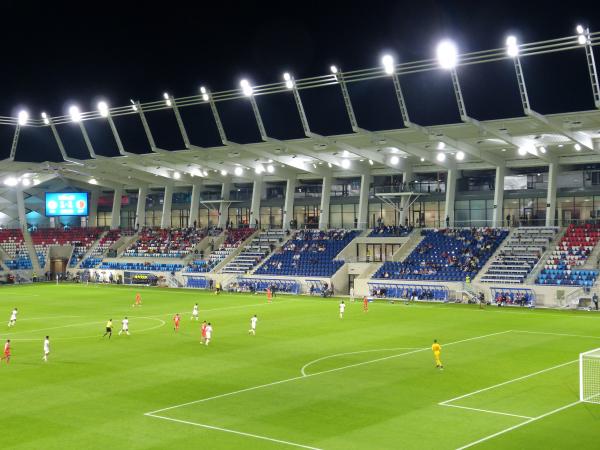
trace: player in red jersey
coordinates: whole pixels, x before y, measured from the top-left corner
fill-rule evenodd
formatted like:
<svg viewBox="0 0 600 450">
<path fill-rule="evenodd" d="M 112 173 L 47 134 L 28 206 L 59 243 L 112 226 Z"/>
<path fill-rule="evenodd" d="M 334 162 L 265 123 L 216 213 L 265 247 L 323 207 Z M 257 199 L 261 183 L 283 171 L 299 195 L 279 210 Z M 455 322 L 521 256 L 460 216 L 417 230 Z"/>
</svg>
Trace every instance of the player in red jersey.
<svg viewBox="0 0 600 450">
<path fill-rule="evenodd" d="M 140 293 L 136 293 L 134 307 L 139 306 L 141 306 L 142 302 L 141 296 Z"/>
<path fill-rule="evenodd" d="M 363 310 L 364 312 L 368 312 L 368 298 L 365 296 L 363 299 Z"/>
<path fill-rule="evenodd" d="M 177 332 L 179 328 L 180 320 L 180 316 L 177 312 L 173 318 L 174 326 L 174 331 Z"/>
<path fill-rule="evenodd" d="M 206 340 L 206 334 L 207 322 L 205 321 L 204 320 L 201 326 L 201 344 L 204 344 Z"/>
<path fill-rule="evenodd" d="M 0 360 L 6 359 L 6 363 L 8 364 L 10 360 L 11 352 L 10 339 L 7 339 L 7 340 L 4 347 L 4 355 Z"/>
<path fill-rule="evenodd" d="M 272 292 L 270 287 L 267 287 L 267 291 L 266 289 L 268 303 L 271 303 L 272 301 Z"/>
</svg>

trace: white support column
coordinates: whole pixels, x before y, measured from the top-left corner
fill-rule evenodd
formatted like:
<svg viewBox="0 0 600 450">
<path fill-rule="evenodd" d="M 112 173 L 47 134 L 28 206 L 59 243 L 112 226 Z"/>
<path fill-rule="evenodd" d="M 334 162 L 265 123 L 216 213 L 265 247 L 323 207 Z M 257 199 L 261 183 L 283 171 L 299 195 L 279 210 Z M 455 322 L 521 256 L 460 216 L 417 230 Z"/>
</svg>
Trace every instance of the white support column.
<svg viewBox="0 0 600 450">
<path fill-rule="evenodd" d="M 21 229 L 24 230 L 27 228 L 27 223 L 25 210 L 24 195 L 22 189 L 17 189 L 16 192 L 17 203 L 18 215 L 19 224 Z"/>
<path fill-rule="evenodd" d="M 493 217 L 493 221 L 492 226 L 497 227 L 502 227 L 504 218 L 503 213 L 504 185 L 505 171 L 505 166 L 496 166 L 495 183 L 494 202 Z M 510 226 L 507 223 L 506 226 Z"/>
<path fill-rule="evenodd" d="M 450 227 L 454 227 L 454 211 L 455 195 L 457 175 L 457 169 L 450 169 L 447 173 L 446 188 L 446 192 L 445 209 L 444 216 L 441 221 L 445 227 L 446 223 L 446 218 L 449 218 L 449 223 Z"/>
<path fill-rule="evenodd" d="M 141 229 L 145 225 L 146 201 L 147 192 L 147 188 L 145 186 L 139 188 L 138 193 L 138 197 L 136 211 L 136 216 L 135 223 L 137 229 Z"/>
<path fill-rule="evenodd" d="M 550 163 L 549 166 L 548 180 L 546 212 L 546 217 L 545 226 L 554 226 L 555 224 L 556 201 L 557 189 L 557 176 L 559 167 L 557 163 Z"/>
<path fill-rule="evenodd" d="M 173 185 L 166 185 L 164 190 L 163 207 L 162 215 L 161 220 L 161 228 L 169 228 L 171 225 L 171 210 L 173 190 Z"/>
<path fill-rule="evenodd" d="M 114 193 L 110 229 L 119 229 L 121 222 L 120 212 L 121 214 L 121 206 L 122 188 L 115 188 Z"/>
<path fill-rule="evenodd" d="M 198 183 L 193 185 L 191 198 L 189 218 L 188 221 L 188 227 L 194 227 L 194 222 L 198 223 L 198 214 L 200 197 L 200 193 L 202 185 Z"/>
<path fill-rule="evenodd" d="M 409 211 L 410 199 L 408 196 L 402 196 L 400 202 L 399 225 L 405 226 L 405 221 Z M 409 184 L 414 180 L 414 175 L 412 167 L 407 167 L 403 175 L 403 183 L 405 186 L 405 191 L 410 192 Z"/>
<path fill-rule="evenodd" d="M 228 218 L 228 213 L 229 205 L 226 203 L 222 203 L 220 206 L 218 227 L 224 229 L 226 225 Z M 231 180 L 227 180 L 222 183 L 221 200 L 229 201 L 230 196 L 231 184 Z"/>
<path fill-rule="evenodd" d="M 319 222 L 319 229 L 325 230 L 329 228 L 329 221 L 330 199 L 332 180 L 332 176 L 326 176 L 323 178 L 321 200 Z"/>
<path fill-rule="evenodd" d="M 99 196 L 100 196 L 100 191 L 96 189 L 92 189 L 90 193 L 88 206 L 89 210 L 88 223 L 88 227 L 98 227 L 97 213 Z"/>
<path fill-rule="evenodd" d="M 263 182 L 262 178 L 256 178 L 253 183 L 253 187 L 251 203 L 250 214 L 250 227 L 256 227 L 256 221 L 260 219 L 260 206 L 262 190 L 263 186 Z"/>
<path fill-rule="evenodd" d="M 361 180 L 359 200 L 359 205 L 357 221 L 356 228 L 362 230 L 366 229 L 368 225 L 369 195 L 370 186 L 372 179 L 372 175 L 368 174 L 361 175 Z"/>
<path fill-rule="evenodd" d="M 294 217 L 294 195 L 297 181 L 296 178 L 288 178 L 286 186 L 285 198 L 283 212 L 283 218 L 282 229 L 286 230 L 290 230 L 290 222 Z"/>
</svg>

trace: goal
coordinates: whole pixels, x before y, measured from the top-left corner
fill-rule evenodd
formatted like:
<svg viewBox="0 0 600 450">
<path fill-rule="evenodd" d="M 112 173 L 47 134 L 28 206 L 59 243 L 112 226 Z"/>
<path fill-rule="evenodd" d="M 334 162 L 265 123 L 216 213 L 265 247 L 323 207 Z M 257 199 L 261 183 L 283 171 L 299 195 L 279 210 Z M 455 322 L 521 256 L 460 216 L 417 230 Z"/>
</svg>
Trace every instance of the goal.
<svg viewBox="0 0 600 450">
<path fill-rule="evenodd" d="M 600 404 L 600 348 L 580 354 L 579 361 L 580 394 L 580 401 L 584 402 Z"/>
</svg>

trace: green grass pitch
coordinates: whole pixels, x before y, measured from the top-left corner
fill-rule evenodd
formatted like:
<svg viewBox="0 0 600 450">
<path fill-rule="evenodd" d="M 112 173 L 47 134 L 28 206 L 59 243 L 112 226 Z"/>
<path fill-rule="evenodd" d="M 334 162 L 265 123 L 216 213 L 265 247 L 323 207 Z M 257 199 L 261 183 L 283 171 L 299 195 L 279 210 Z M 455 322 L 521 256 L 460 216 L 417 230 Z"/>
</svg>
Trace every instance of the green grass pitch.
<svg viewBox="0 0 600 450">
<path fill-rule="evenodd" d="M 578 403 L 578 353 L 600 347 L 600 316 L 593 313 L 469 307 L 460 305 L 404 304 L 374 303 L 365 314 L 360 303 L 349 303 L 343 320 L 338 319 L 338 299 L 280 296 L 268 305 L 264 295 L 211 294 L 203 291 L 96 286 L 42 284 L 0 288 L 0 341 L 12 338 L 12 362 L 0 364 L 1 412 L 0 449 L 160 449 L 164 448 L 249 449 L 455 449 L 459 448 L 592 449 L 600 448 L 600 405 Z M 213 323 L 213 339 L 208 347 L 199 345 L 200 323 L 190 321 L 193 303 L 200 304 L 200 317 Z M 117 332 L 124 315 L 130 318 L 131 336 L 102 337 L 106 320 L 112 317 Z M 442 345 L 443 372 L 435 369 L 430 346 L 435 337 Z M 50 334 L 52 350 L 48 364 L 42 361 L 43 337 Z M 259 319 L 256 337 L 248 335 L 249 319 L 255 313 Z M 6 327 L 12 307 L 20 309 L 16 328 Z M 175 335 L 171 320 L 177 311 L 183 316 L 180 331 Z M 142 308 L 131 308 L 138 289 L 144 298 Z"/>
</svg>

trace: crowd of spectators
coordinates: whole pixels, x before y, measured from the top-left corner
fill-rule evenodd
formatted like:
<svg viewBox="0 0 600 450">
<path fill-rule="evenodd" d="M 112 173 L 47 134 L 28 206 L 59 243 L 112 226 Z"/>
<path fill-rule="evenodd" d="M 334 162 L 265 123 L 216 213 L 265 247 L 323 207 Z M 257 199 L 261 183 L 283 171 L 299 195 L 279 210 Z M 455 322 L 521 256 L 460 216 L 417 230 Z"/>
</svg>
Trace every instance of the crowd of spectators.
<svg viewBox="0 0 600 450">
<path fill-rule="evenodd" d="M 123 255 L 125 257 L 164 257 L 181 258 L 190 253 L 193 249 L 207 234 L 207 229 L 185 228 L 171 228 L 165 229 L 144 227 L 139 233 L 138 239 L 127 249 Z"/>
<path fill-rule="evenodd" d="M 412 226 L 387 226 L 383 224 L 374 228 L 373 228 L 368 237 L 403 237 L 407 236 L 412 232 L 413 228 Z"/>
</svg>

